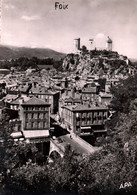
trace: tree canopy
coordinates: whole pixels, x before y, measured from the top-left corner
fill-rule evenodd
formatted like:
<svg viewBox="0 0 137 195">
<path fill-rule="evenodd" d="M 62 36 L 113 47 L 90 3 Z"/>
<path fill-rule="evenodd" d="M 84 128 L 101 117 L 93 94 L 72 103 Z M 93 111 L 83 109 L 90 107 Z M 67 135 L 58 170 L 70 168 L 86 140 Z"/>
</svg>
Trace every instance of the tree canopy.
<svg viewBox="0 0 137 195">
<path fill-rule="evenodd" d="M 126 80 L 121 80 L 121 81 L 118 85 L 114 86 L 111 88 L 111 92 L 113 96 L 113 97 L 110 107 L 113 110 L 125 113 L 128 113 L 130 111 L 130 107 L 131 101 L 135 99 L 136 97 L 137 99 L 137 84 L 136 86 L 137 80 L 137 75 L 136 75 L 128 77 Z"/>
</svg>

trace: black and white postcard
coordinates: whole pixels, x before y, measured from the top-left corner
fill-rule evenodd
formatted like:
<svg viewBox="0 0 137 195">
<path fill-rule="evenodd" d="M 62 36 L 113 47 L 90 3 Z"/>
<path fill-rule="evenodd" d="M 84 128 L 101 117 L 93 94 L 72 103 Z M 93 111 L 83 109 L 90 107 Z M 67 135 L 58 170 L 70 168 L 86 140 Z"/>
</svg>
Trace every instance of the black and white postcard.
<svg viewBox="0 0 137 195">
<path fill-rule="evenodd" d="M 137 194 L 137 24 L 137 0 L 0 0 L 0 195 L 7 195 L 88 195 L 132 195 Z"/>
</svg>

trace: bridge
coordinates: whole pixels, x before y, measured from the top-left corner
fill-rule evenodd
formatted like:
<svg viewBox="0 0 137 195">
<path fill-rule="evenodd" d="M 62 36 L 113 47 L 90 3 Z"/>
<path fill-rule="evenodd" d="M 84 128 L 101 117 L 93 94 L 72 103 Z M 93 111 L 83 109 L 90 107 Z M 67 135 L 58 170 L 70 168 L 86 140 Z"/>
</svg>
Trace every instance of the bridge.
<svg viewBox="0 0 137 195">
<path fill-rule="evenodd" d="M 50 139 L 50 147 L 49 156 L 56 151 L 56 153 L 57 153 L 62 157 L 64 156 L 65 148 L 68 144 L 71 146 L 72 150 L 75 150 L 76 152 L 81 154 L 84 155 L 86 154 L 87 155 L 91 154 L 96 151 L 100 149 L 99 147 L 95 147 L 91 145 L 87 142 L 82 139 L 82 138 L 75 134 L 68 131 L 68 130 L 65 126 L 65 125 L 59 122 L 57 116 L 55 115 L 51 115 L 51 117 L 60 128 L 67 130 L 67 133 L 69 134 L 62 135 L 56 138 L 56 137 Z"/>
<path fill-rule="evenodd" d="M 50 147 L 49 156 L 51 156 L 55 151 L 61 156 L 59 157 L 63 157 L 64 156 L 65 148 L 68 144 L 71 146 L 72 150 L 74 150 L 78 153 L 82 154 L 83 155 L 89 155 L 96 151 L 100 149 L 99 147 L 95 147 L 91 145 L 78 136 L 67 134 L 62 136 L 61 136 L 55 139 L 52 138 L 50 141 Z"/>
<path fill-rule="evenodd" d="M 57 139 L 55 140 L 51 138 L 50 141 L 50 146 L 49 157 L 53 155 L 52 154 L 56 151 L 62 158 L 64 155 L 65 149 L 66 148 L 62 146 L 64 145 L 61 145 Z"/>
</svg>

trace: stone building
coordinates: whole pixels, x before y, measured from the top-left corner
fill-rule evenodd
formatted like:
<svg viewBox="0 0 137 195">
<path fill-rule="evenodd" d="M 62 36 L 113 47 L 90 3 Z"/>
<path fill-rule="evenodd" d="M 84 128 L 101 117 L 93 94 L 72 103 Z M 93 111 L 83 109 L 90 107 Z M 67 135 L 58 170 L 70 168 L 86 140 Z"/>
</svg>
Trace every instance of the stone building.
<svg viewBox="0 0 137 195">
<path fill-rule="evenodd" d="M 20 117 L 22 121 L 22 130 L 49 130 L 50 126 L 50 118 L 49 114 L 50 108 L 50 104 L 47 103 L 35 97 L 32 97 L 32 98 L 25 102 L 22 102 L 21 104 L 20 113 Z"/>
<path fill-rule="evenodd" d="M 104 132 L 105 131 L 104 126 L 105 122 L 109 115 L 109 113 L 107 107 L 94 106 L 80 105 L 74 106 L 76 105 L 72 105 L 68 106 L 63 106 L 62 109 L 62 113 L 61 117 L 64 124 L 66 125 L 67 129 L 74 133 L 81 136 L 91 134 Z"/>
<path fill-rule="evenodd" d="M 20 106 L 19 113 L 19 120 L 12 121 L 10 122 L 14 122 L 13 132 L 11 136 L 17 141 L 23 140 L 29 143 L 30 142 L 31 142 L 35 143 L 37 147 L 39 152 L 42 152 L 43 155 L 48 155 L 50 143 L 50 104 L 43 101 L 35 97 L 33 97 L 26 101 L 25 102 L 22 98 L 20 101 L 19 108 Z M 22 99 L 22 103 L 21 101 Z M 20 120 L 20 124 L 19 122 Z"/>
</svg>

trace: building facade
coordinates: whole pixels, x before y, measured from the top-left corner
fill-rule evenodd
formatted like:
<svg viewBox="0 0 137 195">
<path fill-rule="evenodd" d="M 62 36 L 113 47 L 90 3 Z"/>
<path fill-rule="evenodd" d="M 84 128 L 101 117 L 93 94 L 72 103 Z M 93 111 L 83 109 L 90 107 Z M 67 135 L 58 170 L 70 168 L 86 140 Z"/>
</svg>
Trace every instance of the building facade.
<svg viewBox="0 0 137 195">
<path fill-rule="evenodd" d="M 50 126 L 50 114 L 49 116 L 50 110 L 50 104 L 44 102 L 44 101 L 37 99 L 39 98 L 34 97 L 29 100 L 25 102 L 22 102 L 21 106 L 20 117 L 22 120 L 22 130 L 49 130 Z"/>
<path fill-rule="evenodd" d="M 46 102 L 44 103 L 48 103 L 52 106 L 50 106 L 50 110 L 51 114 L 56 114 L 58 112 L 59 108 L 59 102 L 60 92 L 58 91 L 46 89 L 48 88 L 41 86 L 35 86 L 31 88 L 30 93 L 31 94 L 32 94 L 36 97 L 44 101 Z"/>
<path fill-rule="evenodd" d="M 109 113 L 107 107 L 97 107 L 93 106 L 91 107 L 84 105 L 79 105 L 75 106 L 66 106 L 62 107 L 62 120 L 66 126 L 68 130 L 72 131 L 73 133 L 81 136 L 84 135 L 92 134 L 97 132 L 101 132 L 100 133 L 105 131 L 104 126 L 105 122 L 109 115 Z"/>
<path fill-rule="evenodd" d="M 43 101 L 35 97 L 30 98 L 28 99 L 30 100 L 24 101 L 23 97 L 19 102 L 19 106 L 18 108 L 19 114 L 19 118 L 11 121 L 10 124 L 11 122 L 12 129 L 13 131 L 11 135 L 13 137 L 14 141 L 24 141 L 28 143 L 35 143 L 37 148 L 38 148 L 38 152 L 42 153 L 45 157 L 47 156 L 49 152 L 50 142 L 50 104 L 46 103 Z"/>
</svg>

